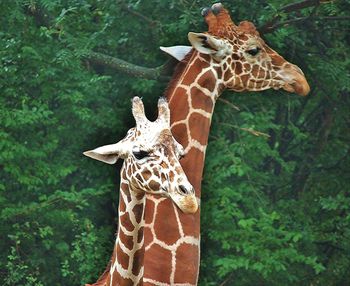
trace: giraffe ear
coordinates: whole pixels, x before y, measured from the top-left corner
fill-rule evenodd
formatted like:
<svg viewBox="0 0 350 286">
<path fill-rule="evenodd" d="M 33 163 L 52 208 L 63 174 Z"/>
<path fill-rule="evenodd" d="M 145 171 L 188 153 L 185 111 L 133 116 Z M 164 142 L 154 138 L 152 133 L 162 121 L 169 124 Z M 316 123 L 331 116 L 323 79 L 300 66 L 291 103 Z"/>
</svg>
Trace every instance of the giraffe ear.
<svg viewBox="0 0 350 286">
<path fill-rule="evenodd" d="M 182 61 L 189 52 L 191 51 L 192 47 L 190 46 L 184 46 L 178 45 L 180 46 L 162 47 L 161 45 L 160 49 L 164 52 L 168 54 L 173 57 L 179 61 Z"/>
<path fill-rule="evenodd" d="M 211 35 L 203 33 L 195 33 L 192 32 L 188 33 L 188 38 L 194 48 L 200 53 L 212 55 L 216 60 L 220 60 L 226 56 L 231 54 L 232 52 L 229 45 L 225 42 L 222 40 L 220 40 Z"/>
<path fill-rule="evenodd" d="M 105 163 L 112 164 L 116 163 L 119 158 L 123 158 L 123 159 L 127 157 L 127 150 L 123 150 L 123 149 L 120 143 L 115 143 L 117 144 L 112 144 L 99 147 L 95 149 L 87 151 L 83 153 L 84 155 L 97 160 L 101 161 Z"/>
</svg>

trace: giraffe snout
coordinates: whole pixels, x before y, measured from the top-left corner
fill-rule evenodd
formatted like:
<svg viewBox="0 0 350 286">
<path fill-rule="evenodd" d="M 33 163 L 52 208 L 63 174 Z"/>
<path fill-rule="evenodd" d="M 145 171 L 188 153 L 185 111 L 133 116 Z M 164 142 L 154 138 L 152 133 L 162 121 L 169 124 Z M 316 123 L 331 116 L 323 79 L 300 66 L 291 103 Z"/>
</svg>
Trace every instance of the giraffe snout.
<svg viewBox="0 0 350 286">
<path fill-rule="evenodd" d="M 293 66 L 294 72 L 295 81 L 294 82 L 292 85 L 293 89 L 294 87 L 294 92 L 302 96 L 306 96 L 310 91 L 310 87 L 308 83 L 304 74 L 300 68 L 296 66 Z"/>
<path fill-rule="evenodd" d="M 174 187 L 173 191 L 169 192 L 169 195 L 173 202 L 178 206 L 181 211 L 187 214 L 193 214 L 197 211 L 199 206 L 198 203 L 197 199 L 195 195 L 195 191 L 192 185 L 185 179 L 183 179 L 178 182 Z"/>
<path fill-rule="evenodd" d="M 281 74 L 282 79 L 285 83 L 283 87 L 286 91 L 295 93 L 302 96 L 306 96 L 310 91 L 310 87 L 303 72 L 302 71 L 298 66 L 290 64 L 285 68 Z"/>
</svg>

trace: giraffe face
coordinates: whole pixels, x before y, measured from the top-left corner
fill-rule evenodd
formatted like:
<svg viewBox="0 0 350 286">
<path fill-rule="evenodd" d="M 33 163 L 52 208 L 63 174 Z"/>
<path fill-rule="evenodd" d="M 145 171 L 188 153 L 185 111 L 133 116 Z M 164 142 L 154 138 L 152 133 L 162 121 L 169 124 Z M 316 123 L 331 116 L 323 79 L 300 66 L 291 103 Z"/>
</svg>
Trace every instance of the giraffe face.
<svg viewBox="0 0 350 286">
<path fill-rule="evenodd" d="M 306 95 L 310 89 L 303 73 L 296 65 L 292 64 L 287 61 L 265 43 L 252 23 L 247 21 L 241 22 L 238 26 L 233 23 L 227 10 L 225 10 L 219 2 L 210 8 L 205 10 L 204 15 L 209 27 L 208 33 L 189 33 L 188 38 L 194 48 L 200 53 L 205 54 L 210 56 L 210 65 L 214 68 L 218 80 L 221 81 L 224 87 L 236 91 L 259 91 L 271 88 L 276 89 L 283 89 L 289 92 L 294 92 L 301 95 Z"/>
<path fill-rule="evenodd" d="M 178 160 L 184 155 L 184 148 L 174 138 L 171 133 L 169 127 L 161 130 L 155 127 L 152 122 L 150 122 L 141 128 L 144 130 L 139 130 L 137 126 L 134 134 L 141 133 L 132 143 L 131 151 L 126 159 L 125 165 L 127 170 L 127 174 L 131 175 L 128 179 L 135 188 L 149 193 L 169 197 L 184 213 L 192 213 L 196 212 L 198 205 L 194 193 L 194 189 L 188 180 Z M 147 139 L 141 134 L 146 134 Z M 147 127 L 147 133 L 144 132 Z"/>
<path fill-rule="evenodd" d="M 144 113 L 144 108 L 141 100 L 136 96 L 133 100 L 133 114 L 136 121 L 136 127 L 130 129 L 125 138 L 115 144 L 103 146 L 93 150 L 85 152 L 84 154 L 95 159 L 112 164 L 116 162 L 118 158 L 124 159 L 124 165 L 126 176 L 129 184 L 135 192 L 143 192 L 160 195 L 168 197 L 185 213 L 195 213 L 199 207 L 195 196 L 194 189 L 188 180 L 178 160 L 184 155 L 184 150 L 181 144 L 178 143 L 172 135 L 170 129 L 170 113 L 167 102 L 161 98 L 158 103 L 159 115 L 157 120 L 153 122 L 148 121 Z"/>
</svg>

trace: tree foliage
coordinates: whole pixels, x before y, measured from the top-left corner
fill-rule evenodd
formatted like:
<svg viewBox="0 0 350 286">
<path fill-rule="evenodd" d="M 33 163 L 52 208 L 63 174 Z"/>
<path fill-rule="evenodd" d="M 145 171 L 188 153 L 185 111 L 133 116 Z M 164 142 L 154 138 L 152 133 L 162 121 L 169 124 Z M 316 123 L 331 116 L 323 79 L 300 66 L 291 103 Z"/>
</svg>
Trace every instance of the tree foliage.
<svg viewBox="0 0 350 286">
<path fill-rule="evenodd" d="M 143 96 L 150 117 L 154 116 L 156 100 L 166 87 L 168 71 L 167 58 L 159 52 L 158 47 L 187 43 L 187 32 L 206 30 L 199 9 L 212 3 L 204 1 L 174 1 L 19 0 L 0 2 L 0 88 L 0 207 L 0 279 L 3 285 L 81 285 L 95 280 L 107 264 L 113 244 L 116 221 L 118 170 L 83 158 L 82 151 L 117 140 L 133 124 L 130 114 L 130 100 L 133 95 Z M 280 91 L 268 91 L 260 93 L 224 93 L 215 110 L 207 154 L 202 195 L 202 244 L 200 285 L 350 285 L 348 272 L 350 265 L 349 132 L 349 19 L 350 1 L 304 1 L 311 4 L 306 7 L 292 7 L 288 1 L 238 1 L 224 3 L 232 12 L 234 21 L 251 20 L 264 32 L 266 41 L 285 58 L 301 67 L 309 81 L 312 91 L 306 99 Z M 122 61 L 125 69 L 140 67 L 139 73 L 122 73 L 120 67 L 111 65 L 108 56 Z M 232 109 L 232 104 L 237 105 L 241 110 Z M 97 55 L 104 55 L 104 61 Z"/>
</svg>

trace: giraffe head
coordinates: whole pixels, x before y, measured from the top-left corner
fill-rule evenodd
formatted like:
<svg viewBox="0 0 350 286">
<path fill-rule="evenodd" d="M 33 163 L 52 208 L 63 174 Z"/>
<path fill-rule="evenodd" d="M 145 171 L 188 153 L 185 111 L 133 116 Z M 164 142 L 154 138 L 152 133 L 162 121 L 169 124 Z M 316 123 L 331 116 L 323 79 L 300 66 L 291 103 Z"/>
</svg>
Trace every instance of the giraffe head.
<svg viewBox="0 0 350 286">
<path fill-rule="evenodd" d="M 238 26 L 232 21 L 228 11 L 224 9 L 221 3 L 216 3 L 210 8 L 203 9 L 202 13 L 208 25 L 208 32 L 204 33 L 197 33 L 189 32 L 188 38 L 193 48 L 200 53 L 200 58 L 205 61 L 209 61 L 215 71 L 214 76 L 222 85 L 222 89 L 227 88 L 236 91 L 259 91 L 271 88 L 276 89 L 282 89 L 302 95 L 307 95 L 310 89 L 305 77 L 300 68 L 295 65 L 290 63 L 268 46 L 260 36 L 259 33 L 253 23 L 246 21 L 241 22 Z M 178 59 L 182 59 L 189 49 L 182 46 L 161 49 L 170 54 Z M 212 73 L 208 73 L 211 77 L 213 77 Z"/>
<path fill-rule="evenodd" d="M 119 158 L 124 159 L 124 166 L 129 184 L 134 191 L 157 194 L 171 198 L 174 203 L 185 213 L 195 213 L 199 207 L 195 196 L 194 189 L 188 180 L 178 160 L 184 155 L 184 149 L 173 137 L 170 130 L 170 112 L 166 100 L 162 98 L 158 100 L 158 118 L 153 123 L 146 118 L 142 100 L 138 97 L 134 97 L 133 100 L 132 112 L 136 122 L 136 127 L 130 129 L 125 138 L 115 144 L 107 145 L 85 152 L 84 155 L 109 164 L 114 164 Z"/>
</svg>

